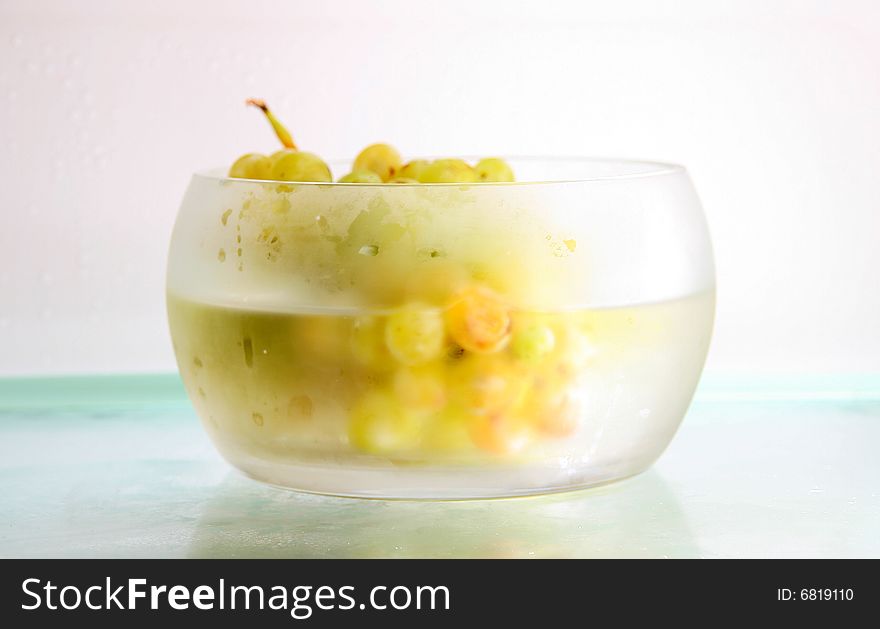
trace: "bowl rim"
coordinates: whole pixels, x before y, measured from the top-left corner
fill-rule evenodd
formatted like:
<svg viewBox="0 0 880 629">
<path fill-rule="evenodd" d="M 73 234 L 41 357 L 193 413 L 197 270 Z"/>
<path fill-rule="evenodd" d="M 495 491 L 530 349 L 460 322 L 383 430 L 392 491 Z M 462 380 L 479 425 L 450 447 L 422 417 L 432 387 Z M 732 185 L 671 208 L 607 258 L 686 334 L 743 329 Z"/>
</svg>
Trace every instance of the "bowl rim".
<svg viewBox="0 0 880 629">
<path fill-rule="evenodd" d="M 687 173 L 687 169 L 681 164 L 661 160 L 630 158 L 570 156 L 506 155 L 501 158 L 513 162 L 551 162 L 574 164 L 602 164 L 626 166 L 641 166 L 643 171 L 615 173 L 584 177 L 516 181 L 506 182 L 390 183 L 308 182 L 237 178 L 225 176 L 225 168 L 209 168 L 196 171 L 194 177 L 216 180 L 226 184 L 243 183 L 329 187 L 402 188 L 446 187 L 519 187 L 585 183 L 653 178 Z M 330 165 L 349 165 L 352 159 L 332 159 L 326 161 Z M 479 157 L 464 155 L 461 159 L 476 161 Z M 413 159 L 443 159 L 438 156 L 426 156 Z"/>
</svg>

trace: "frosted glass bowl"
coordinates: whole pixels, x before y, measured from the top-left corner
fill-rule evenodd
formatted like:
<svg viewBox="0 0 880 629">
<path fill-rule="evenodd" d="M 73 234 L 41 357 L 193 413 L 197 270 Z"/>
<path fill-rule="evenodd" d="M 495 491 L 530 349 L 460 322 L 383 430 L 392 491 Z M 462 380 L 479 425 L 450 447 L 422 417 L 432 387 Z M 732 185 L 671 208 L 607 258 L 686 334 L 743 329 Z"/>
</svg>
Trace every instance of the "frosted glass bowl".
<svg viewBox="0 0 880 629">
<path fill-rule="evenodd" d="M 182 378 L 205 428 L 224 457 L 252 478 L 298 490 L 352 496 L 396 498 L 474 498 L 534 494 L 591 486 L 630 476 L 647 468 L 665 449 L 686 412 L 705 360 L 714 316 L 714 268 L 706 223 L 690 179 L 681 166 L 641 161 L 586 159 L 510 159 L 520 183 L 464 184 L 348 184 L 290 183 L 229 179 L 211 172 L 195 174 L 182 203 L 171 241 L 167 282 L 169 325 Z"/>
</svg>

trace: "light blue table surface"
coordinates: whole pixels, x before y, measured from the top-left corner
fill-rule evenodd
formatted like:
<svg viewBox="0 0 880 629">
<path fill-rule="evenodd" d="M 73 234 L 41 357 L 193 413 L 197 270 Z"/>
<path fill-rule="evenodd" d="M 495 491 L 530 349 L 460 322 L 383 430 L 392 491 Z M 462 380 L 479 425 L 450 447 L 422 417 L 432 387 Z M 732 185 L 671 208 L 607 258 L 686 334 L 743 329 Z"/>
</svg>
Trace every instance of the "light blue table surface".
<svg viewBox="0 0 880 629">
<path fill-rule="evenodd" d="M 669 449 L 651 470 L 628 481 L 592 490 L 541 497 L 491 501 L 435 502 L 364 501 L 299 494 L 264 486 L 239 475 L 216 455 L 187 401 L 176 375 L 0 380 L 0 557 L 880 557 L 880 376 L 788 378 L 705 378 L 683 425 Z"/>
</svg>

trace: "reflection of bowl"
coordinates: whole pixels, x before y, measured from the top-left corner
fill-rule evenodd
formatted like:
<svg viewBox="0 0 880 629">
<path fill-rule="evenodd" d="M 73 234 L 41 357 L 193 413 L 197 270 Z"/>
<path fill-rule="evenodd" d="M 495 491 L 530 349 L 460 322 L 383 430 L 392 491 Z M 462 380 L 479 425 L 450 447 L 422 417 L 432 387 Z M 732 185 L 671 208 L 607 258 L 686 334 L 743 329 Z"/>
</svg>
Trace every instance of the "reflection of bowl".
<svg viewBox="0 0 880 629">
<path fill-rule="evenodd" d="M 714 272 L 705 221 L 686 172 L 680 167 L 654 163 L 600 160 L 512 160 L 518 175 L 540 183 L 378 185 L 259 182 L 196 174 L 184 200 L 172 238 L 168 277 L 168 310 L 177 359 L 186 387 L 210 435 L 228 460 L 256 479 L 303 490 L 361 496 L 457 498 L 537 493 L 598 484 L 642 471 L 662 452 L 683 416 L 700 373 L 709 340 L 714 304 Z"/>
<path fill-rule="evenodd" d="M 187 553 L 189 557 L 364 558 L 506 558 L 699 557 L 702 553 L 696 544 L 676 495 L 657 473 L 652 471 L 620 484 L 594 490 L 499 501 L 418 502 L 404 501 L 356 501 L 275 491 L 245 480 L 231 472 L 213 493 L 201 512 Z"/>
</svg>

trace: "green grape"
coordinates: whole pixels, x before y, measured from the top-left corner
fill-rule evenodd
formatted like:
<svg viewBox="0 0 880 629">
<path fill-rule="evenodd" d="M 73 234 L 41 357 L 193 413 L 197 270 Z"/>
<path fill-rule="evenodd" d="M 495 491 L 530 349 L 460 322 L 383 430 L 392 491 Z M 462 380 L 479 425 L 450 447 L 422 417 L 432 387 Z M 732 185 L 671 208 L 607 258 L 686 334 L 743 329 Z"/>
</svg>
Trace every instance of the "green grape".
<svg viewBox="0 0 880 629">
<path fill-rule="evenodd" d="M 355 170 L 340 178 L 337 182 L 344 183 L 382 183 L 382 180 L 380 176 L 374 172 L 365 170 Z"/>
<path fill-rule="evenodd" d="M 415 184 L 419 183 L 417 179 L 406 177 L 401 176 L 397 176 L 388 181 L 390 183 L 405 184 Z"/>
<path fill-rule="evenodd" d="M 469 183 L 477 181 L 477 175 L 473 168 L 463 160 L 459 159 L 440 159 L 433 162 L 421 171 L 419 175 L 419 181 L 423 183 Z"/>
<path fill-rule="evenodd" d="M 348 227 L 345 237 L 336 244 L 336 248 L 339 255 L 345 257 L 355 254 L 366 255 L 378 255 L 387 247 L 398 241 L 406 232 L 406 228 L 397 222 L 389 219 L 390 207 L 384 206 L 371 209 L 364 209 L 357 215 Z M 366 246 L 372 253 L 368 254 L 365 250 Z"/>
<path fill-rule="evenodd" d="M 299 151 L 292 151 L 281 156 L 272 164 L 271 176 L 272 180 L 296 182 L 332 182 L 332 177 L 329 167 L 320 157 L 311 153 Z"/>
<path fill-rule="evenodd" d="M 422 159 L 415 159 L 417 160 L 412 160 L 402 166 L 397 176 L 400 177 L 411 179 L 418 181 L 422 172 L 430 165 L 430 161 Z"/>
<path fill-rule="evenodd" d="M 511 349 L 516 357 L 529 362 L 538 362 L 555 348 L 555 335 L 549 327 L 539 324 L 532 324 L 520 330 L 515 330 L 511 342 Z"/>
<path fill-rule="evenodd" d="M 228 176 L 233 178 L 252 179 L 270 179 L 271 159 L 261 154 L 255 153 L 249 153 L 238 158 L 230 168 Z"/>
<path fill-rule="evenodd" d="M 441 354 L 444 344 L 445 337 L 444 322 L 441 314 L 435 310 L 414 306 L 409 306 L 396 311 L 388 317 L 385 328 L 385 341 L 390 352 L 400 362 L 409 365 L 415 365 L 427 362 Z"/>
<path fill-rule="evenodd" d="M 353 171 L 365 170 L 374 172 L 380 176 L 383 181 L 387 181 L 393 177 L 400 169 L 401 165 L 401 157 L 397 150 L 387 144 L 380 143 L 371 145 L 362 150 L 354 160 Z"/>
<path fill-rule="evenodd" d="M 388 454 L 411 448 L 418 443 L 420 423 L 410 414 L 404 411 L 393 395 L 386 391 L 374 389 L 368 392 L 352 409 L 349 430 L 349 440 L 354 447 L 365 452 L 375 454 Z"/>
<path fill-rule="evenodd" d="M 515 180 L 513 172 L 509 165 L 503 160 L 499 158 L 483 158 L 474 167 L 479 181 L 492 182 L 512 182 Z"/>
</svg>

